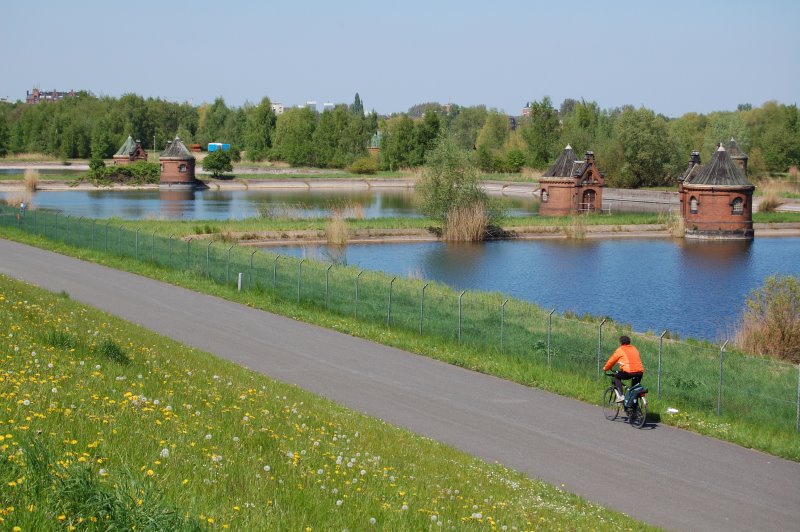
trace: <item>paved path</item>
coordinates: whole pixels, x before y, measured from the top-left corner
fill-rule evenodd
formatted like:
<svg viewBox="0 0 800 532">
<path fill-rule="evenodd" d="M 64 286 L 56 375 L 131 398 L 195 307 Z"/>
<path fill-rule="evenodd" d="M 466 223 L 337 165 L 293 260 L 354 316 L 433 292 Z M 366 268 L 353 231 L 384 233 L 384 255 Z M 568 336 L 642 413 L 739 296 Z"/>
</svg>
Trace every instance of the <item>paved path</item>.
<svg viewBox="0 0 800 532">
<path fill-rule="evenodd" d="M 65 290 L 73 299 L 93 305 L 162 334 L 324 396 L 345 405 L 448 444 L 489 461 L 497 461 L 645 521 L 674 530 L 800 530 L 800 464 L 662 425 L 636 430 L 625 424 L 605 421 L 600 408 L 275 315 L 144 278 L 0 239 L 0 272 L 55 291 Z"/>
</svg>

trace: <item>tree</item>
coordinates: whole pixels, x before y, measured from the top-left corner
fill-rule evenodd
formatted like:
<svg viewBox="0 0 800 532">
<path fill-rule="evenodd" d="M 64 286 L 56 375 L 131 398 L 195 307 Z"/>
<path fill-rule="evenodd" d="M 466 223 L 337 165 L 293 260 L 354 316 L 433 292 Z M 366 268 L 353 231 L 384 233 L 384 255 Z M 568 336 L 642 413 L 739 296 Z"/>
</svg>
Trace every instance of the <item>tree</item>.
<svg viewBox="0 0 800 532">
<path fill-rule="evenodd" d="M 488 112 L 484 106 L 460 108 L 457 116 L 450 122 L 449 131 L 450 135 L 457 145 L 463 149 L 470 150 L 476 147 L 477 137 L 487 118 Z"/>
<path fill-rule="evenodd" d="M 552 103 L 549 97 L 545 96 L 540 103 L 536 101 L 531 103 L 531 113 L 527 120 L 523 121 L 522 128 L 522 136 L 527 145 L 528 155 L 528 164 L 534 168 L 544 168 L 549 164 L 555 155 L 559 138 L 559 121 L 557 111 L 552 107 Z"/>
<path fill-rule="evenodd" d="M 0 157 L 4 157 L 8 154 L 9 136 L 9 129 L 7 123 L 6 112 L 0 112 Z"/>
<path fill-rule="evenodd" d="M 317 114 L 309 108 L 294 108 L 288 110 L 278 117 L 275 130 L 274 151 L 278 157 L 294 166 L 313 165 L 314 146 L 312 138 L 316 127 Z"/>
<path fill-rule="evenodd" d="M 362 101 L 358 93 L 356 93 L 353 104 L 348 108 L 353 115 L 363 117 L 364 115 L 364 109 Z"/>
<path fill-rule="evenodd" d="M 417 166 L 425 163 L 426 155 L 436 146 L 441 130 L 441 121 L 437 112 L 429 111 L 425 113 L 421 122 L 415 125 L 413 137 L 414 147 L 413 153 L 410 157 L 409 163 L 413 166 Z"/>
<path fill-rule="evenodd" d="M 403 167 L 411 166 L 410 161 L 411 155 L 414 151 L 415 144 L 414 139 L 414 123 L 412 119 L 404 115 L 387 120 L 385 126 L 385 130 L 381 142 L 381 161 L 384 168 L 391 170 L 396 170 Z"/>
<path fill-rule="evenodd" d="M 231 172 L 233 169 L 230 156 L 226 150 L 218 149 L 206 155 L 202 162 L 202 167 L 204 171 L 211 172 L 214 179 L 227 172 Z"/>
<path fill-rule="evenodd" d="M 272 108 L 271 100 L 267 97 L 264 97 L 259 105 L 247 110 L 244 129 L 244 147 L 247 159 L 251 161 L 260 161 L 265 159 L 268 155 L 269 151 L 272 147 L 272 139 L 277 120 L 277 118 Z"/>
<path fill-rule="evenodd" d="M 634 188 L 645 186 L 660 186 L 673 184 L 675 177 L 679 172 L 679 159 L 675 143 L 670 136 L 664 119 L 655 115 L 653 111 L 644 108 L 636 109 L 628 106 L 622 113 L 615 127 L 615 140 L 622 149 L 624 161 L 618 173 L 609 177 L 609 181 L 615 186 Z"/>
</svg>

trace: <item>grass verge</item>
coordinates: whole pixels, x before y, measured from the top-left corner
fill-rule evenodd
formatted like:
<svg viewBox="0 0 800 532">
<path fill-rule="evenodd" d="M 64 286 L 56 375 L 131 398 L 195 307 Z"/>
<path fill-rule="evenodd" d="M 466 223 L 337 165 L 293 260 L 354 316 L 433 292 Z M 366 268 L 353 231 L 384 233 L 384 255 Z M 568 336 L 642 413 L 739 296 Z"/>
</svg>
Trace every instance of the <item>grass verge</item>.
<svg viewBox="0 0 800 532">
<path fill-rule="evenodd" d="M 7 529 L 200 530 L 206 529 L 269 530 L 349 529 L 420 530 L 442 527 L 463 530 L 492 529 L 649 529 L 646 525 L 498 465 L 490 465 L 438 443 L 346 409 L 324 399 L 175 342 L 117 318 L 40 289 L 0 275 L 0 314 L 3 318 L 0 339 L 0 392 L 3 414 L 0 423 L 0 526 Z"/>
</svg>

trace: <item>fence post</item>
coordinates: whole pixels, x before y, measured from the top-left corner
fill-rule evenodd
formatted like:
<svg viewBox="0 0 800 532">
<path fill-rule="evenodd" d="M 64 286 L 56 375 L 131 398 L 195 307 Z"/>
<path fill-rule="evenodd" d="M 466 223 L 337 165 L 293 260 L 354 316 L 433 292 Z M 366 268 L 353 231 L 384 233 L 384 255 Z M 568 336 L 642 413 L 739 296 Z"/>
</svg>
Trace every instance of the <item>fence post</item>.
<svg viewBox="0 0 800 532">
<path fill-rule="evenodd" d="M 169 234 L 168 254 L 167 264 L 168 266 L 171 259 L 172 251 L 172 240 L 174 236 L 174 234 Z"/>
<path fill-rule="evenodd" d="M 258 248 L 251 253 L 250 257 L 248 275 L 248 290 L 251 290 L 252 283 L 252 279 L 253 260 L 254 254 L 258 252 Z"/>
<path fill-rule="evenodd" d="M 552 367 L 551 366 L 551 348 L 552 326 L 552 316 L 556 309 L 555 308 L 550 311 L 548 315 L 548 325 L 547 348 L 547 352 L 548 368 Z"/>
<path fill-rule="evenodd" d="M 500 352 L 502 353 L 504 349 L 504 306 L 508 303 L 509 299 L 505 299 L 505 300 L 501 305 L 501 316 L 500 339 Z"/>
<path fill-rule="evenodd" d="M 357 320 L 358 316 L 359 291 L 360 276 L 363 274 L 363 270 L 360 270 L 356 276 L 355 283 L 355 297 L 354 312 L 354 316 Z"/>
<path fill-rule="evenodd" d="M 390 327 L 391 321 L 392 299 L 392 289 L 393 283 L 397 278 L 396 276 L 391 279 L 389 286 L 388 302 L 387 321 L 387 327 Z"/>
<path fill-rule="evenodd" d="M 326 278 L 325 299 L 325 304 L 326 310 L 329 306 L 329 273 L 331 269 L 333 266 L 333 264 L 330 264 L 326 270 Z"/>
<path fill-rule="evenodd" d="M 187 241 L 187 254 L 186 269 L 189 270 L 191 265 L 191 254 L 190 245 L 192 241 L 192 240 L 191 236 Z"/>
<path fill-rule="evenodd" d="M 91 245 L 92 251 L 95 247 L 95 228 L 97 220 L 95 218 L 92 222 L 91 243 Z M 35 232 L 35 227 L 34 229 L 34 234 Z"/>
<path fill-rule="evenodd" d="M 238 272 L 237 291 L 240 292 L 241 292 L 242 280 L 242 272 Z"/>
<path fill-rule="evenodd" d="M 599 325 L 598 339 L 597 360 L 597 380 L 601 379 L 600 378 L 601 359 L 602 339 L 602 329 L 604 324 L 607 320 L 604 318 Z"/>
<path fill-rule="evenodd" d="M 461 343 L 462 329 L 462 299 L 466 291 L 462 291 L 459 296 L 458 301 L 458 342 Z"/>
<path fill-rule="evenodd" d="M 153 232 L 151 240 L 151 262 L 155 262 L 154 258 L 155 246 L 155 237 L 156 231 L 153 231 Z"/>
<path fill-rule="evenodd" d="M 122 256 L 122 235 L 123 227 L 121 224 L 118 229 L 118 254 Z"/>
<path fill-rule="evenodd" d="M 137 228 L 135 234 L 135 259 L 138 260 L 139 239 L 139 236 L 140 228 Z"/>
<path fill-rule="evenodd" d="M 54 234 L 55 234 L 54 238 L 58 239 L 58 213 L 55 214 L 54 225 L 54 230 L 55 228 Z"/>
<path fill-rule="evenodd" d="M 662 333 L 659 338 L 658 362 L 657 379 L 657 398 L 660 399 L 661 397 L 661 384 L 662 364 L 663 338 L 667 332 L 665 329 Z"/>
<path fill-rule="evenodd" d="M 424 315 L 424 301 L 425 291 L 429 284 L 430 283 L 426 283 L 423 287 L 421 292 L 420 315 L 419 330 L 419 334 L 422 334 Z"/>
<path fill-rule="evenodd" d="M 105 250 L 107 253 L 108 249 L 108 236 L 110 221 L 106 223 L 105 228 Z"/>
<path fill-rule="evenodd" d="M 281 256 L 277 255 L 274 260 L 273 271 L 273 279 L 272 277 L 273 285 L 273 291 L 276 291 L 276 281 L 277 263 Z"/>
<path fill-rule="evenodd" d="M 76 222 L 78 227 L 77 229 L 73 230 L 74 236 L 75 234 L 72 246 L 78 246 L 80 245 L 79 240 L 79 232 L 81 229 L 80 224 L 82 220 L 85 217 L 81 216 L 80 216 Z"/>
<path fill-rule="evenodd" d="M 205 269 L 206 277 L 209 277 L 210 273 L 210 248 L 213 243 L 213 240 L 210 240 L 207 246 L 206 259 L 206 265 Z"/>
<path fill-rule="evenodd" d="M 301 259 L 298 269 L 297 291 L 297 300 L 298 304 L 300 302 L 301 290 L 302 268 L 302 266 L 305 261 L 305 259 Z"/>
<path fill-rule="evenodd" d="M 33 231 L 35 235 L 37 231 L 37 211 L 35 210 L 33 210 Z"/>
<path fill-rule="evenodd" d="M 230 261 L 230 256 L 232 248 L 236 245 L 231 245 L 228 250 L 227 252 L 226 271 L 226 287 L 229 283 L 229 279 Z"/>
<path fill-rule="evenodd" d="M 717 415 L 720 416 L 721 414 L 721 400 L 722 396 L 723 376 L 723 366 L 724 350 L 728 342 L 727 339 L 720 349 L 720 360 L 719 383 L 718 392 L 717 411 Z"/>
</svg>

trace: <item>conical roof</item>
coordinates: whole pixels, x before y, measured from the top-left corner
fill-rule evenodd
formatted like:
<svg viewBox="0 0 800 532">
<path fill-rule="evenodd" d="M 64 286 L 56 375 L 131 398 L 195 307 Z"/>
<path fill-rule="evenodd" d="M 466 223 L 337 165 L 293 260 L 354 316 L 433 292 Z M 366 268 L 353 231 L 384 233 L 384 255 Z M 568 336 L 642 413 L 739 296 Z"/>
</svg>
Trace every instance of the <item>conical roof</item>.
<svg viewBox="0 0 800 532">
<path fill-rule="evenodd" d="M 541 177 L 562 177 L 571 178 L 573 175 L 573 170 L 574 164 L 577 160 L 575 153 L 571 146 L 568 144 L 562 152 L 556 161 Z"/>
<path fill-rule="evenodd" d="M 130 134 L 125 142 L 114 155 L 114 157 L 129 157 L 133 155 L 136 148 L 136 144 Z"/>
<path fill-rule="evenodd" d="M 709 163 L 705 165 L 694 175 L 690 176 L 686 179 L 685 184 L 690 185 L 725 186 L 738 187 L 753 187 L 754 185 L 747 180 L 738 164 L 734 162 L 724 147 L 720 146 L 711 159 Z"/>
<path fill-rule="evenodd" d="M 165 150 L 160 154 L 159 158 L 164 159 L 168 158 L 177 159 L 186 159 L 184 160 L 194 159 L 194 157 L 191 153 L 185 146 L 179 137 L 176 137 L 173 141 L 168 144 Z"/>
<path fill-rule="evenodd" d="M 730 141 L 726 147 L 726 150 L 731 157 L 735 159 L 738 158 L 749 158 L 740 148 L 734 137 L 731 137 Z"/>
</svg>

